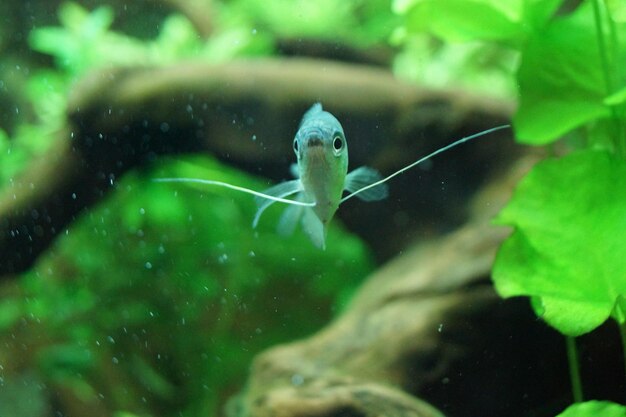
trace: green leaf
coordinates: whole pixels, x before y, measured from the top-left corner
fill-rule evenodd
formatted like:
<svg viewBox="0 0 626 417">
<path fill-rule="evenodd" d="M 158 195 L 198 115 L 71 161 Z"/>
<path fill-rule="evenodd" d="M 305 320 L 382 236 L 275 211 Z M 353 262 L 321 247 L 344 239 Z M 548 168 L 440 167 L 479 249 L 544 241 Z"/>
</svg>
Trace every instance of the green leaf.
<svg viewBox="0 0 626 417">
<path fill-rule="evenodd" d="M 619 22 L 623 23 L 626 22 L 626 3 L 622 0 L 606 0 L 606 5 L 610 13 L 612 18 L 615 22 Z"/>
<path fill-rule="evenodd" d="M 519 45 L 535 27 L 542 27 L 551 16 L 559 4 L 559 0 L 512 0 L 508 1 L 492 0 L 395 0 L 394 5 L 394 11 L 407 16 L 407 30 L 417 32 L 427 31 L 449 41 L 494 40 L 505 42 L 514 45 Z"/>
<path fill-rule="evenodd" d="M 517 76 L 520 92 L 520 107 L 514 118 L 516 133 L 520 141 L 531 144 L 545 144 L 554 141 L 567 132 L 590 121 L 609 116 L 609 109 L 604 103 L 606 89 L 591 6 L 584 4 L 575 13 L 557 19 L 543 30 L 533 34 L 522 52 L 522 60 Z"/>
<path fill-rule="evenodd" d="M 58 13 L 59 19 L 63 26 L 74 32 L 88 35 L 96 33 L 104 33 L 111 25 L 113 21 L 113 9 L 107 6 L 101 6 L 90 12 L 82 6 L 77 3 L 72 2 L 62 3 Z"/>
<path fill-rule="evenodd" d="M 556 417 L 622 417 L 626 416 L 626 408 L 622 405 L 607 401 L 589 401 L 587 402 L 579 403 L 571 405 L 563 412 Z"/>
<path fill-rule="evenodd" d="M 471 1 L 465 0 L 448 0 L 444 2 L 436 0 L 415 0 L 406 5 L 396 1 L 396 11 L 407 13 L 407 29 L 414 32 L 428 31 L 444 39 L 455 41 L 465 41 L 477 39 L 506 39 L 518 37 L 519 26 L 516 21 L 520 15 L 522 0 L 506 2 L 494 0 Z M 489 21 L 488 25 L 483 23 Z"/>
<path fill-rule="evenodd" d="M 626 294 L 626 264 L 623 257 L 626 250 L 626 163 L 603 151 L 583 151 L 558 159 L 549 159 L 538 164 L 519 184 L 511 201 L 498 216 L 497 223 L 513 226 L 515 230 L 499 250 L 493 270 L 493 278 L 498 292 L 504 297 L 525 295 L 535 297 L 533 305 L 537 314 L 562 333 L 573 336 L 591 331 L 611 316 L 622 323 L 624 318 L 615 307 L 618 299 Z"/>
<path fill-rule="evenodd" d="M 612 94 L 604 100 L 604 104 L 608 106 L 617 106 L 626 103 L 626 86 L 616 92 Z"/>
<path fill-rule="evenodd" d="M 78 4 L 69 2 L 62 5 L 59 10 L 59 19 L 64 27 L 44 27 L 34 29 L 29 36 L 29 42 L 32 48 L 40 52 L 51 54 L 56 57 L 59 66 L 71 72 L 80 73 L 102 60 L 110 59 L 113 54 L 107 57 L 100 57 L 98 49 L 101 40 L 106 34 L 113 20 L 113 13 L 111 8 L 103 6 L 89 12 Z"/>
</svg>

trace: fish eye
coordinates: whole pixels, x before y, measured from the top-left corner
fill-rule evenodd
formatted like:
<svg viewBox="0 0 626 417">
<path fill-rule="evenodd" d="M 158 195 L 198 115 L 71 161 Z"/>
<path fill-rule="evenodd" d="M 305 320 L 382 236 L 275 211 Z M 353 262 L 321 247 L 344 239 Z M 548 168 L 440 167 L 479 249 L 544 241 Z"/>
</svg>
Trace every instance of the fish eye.
<svg viewBox="0 0 626 417">
<path fill-rule="evenodd" d="M 333 140 L 333 147 L 335 151 L 341 151 L 341 150 L 343 147 L 343 141 L 341 137 L 339 136 L 335 136 Z"/>
<path fill-rule="evenodd" d="M 295 153 L 297 154 L 298 152 L 299 147 L 297 139 L 295 139 L 293 143 L 293 148 Z"/>
</svg>

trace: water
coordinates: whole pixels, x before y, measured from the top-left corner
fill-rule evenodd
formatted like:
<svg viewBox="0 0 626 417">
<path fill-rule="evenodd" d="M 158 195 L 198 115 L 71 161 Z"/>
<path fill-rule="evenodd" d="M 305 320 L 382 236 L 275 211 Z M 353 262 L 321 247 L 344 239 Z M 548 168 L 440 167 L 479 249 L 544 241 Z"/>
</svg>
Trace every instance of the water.
<svg viewBox="0 0 626 417">
<path fill-rule="evenodd" d="M 325 250 L 315 248 L 300 227 L 289 237 L 276 232 L 284 206 L 268 208 L 256 230 L 250 227 L 257 208 L 251 195 L 198 185 L 153 183 L 152 179 L 167 177 L 206 178 L 260 191 L 291 177 L 292 141 L 303 112 L 318 100 L 342 122 L 350 149 L 350 170 L 367 164 L 388 175 L 454 140 L 508 122 L 514 105 L 501 78 L 492 82 L 497 98 L 449 84 L 446 90 L 425 88 L 393 77 L 391 69 L 409 65 L 411 49 L 387 43 L 403 29 L 388 1 L 260 2 L 193 3 L 158 7 L 112 0 L 105 6 L 92 3 L 8 2 L 0 7 L 3 22 L 0 40 L 0 401 L 0 417 L 102 415 L 117 416 L 270 416 L 269 406 L 289 416 L 395 415 L 398 409 L 418 415 L 479 416 L 554 416 L 572 401 L 562 337 L 536 318 L 526 300 L 500 301 L 488 281 L 493 257 L 508 232 L 489 223 L 510 193 L 509 170 L 523 154 L 504 131 L 454 149 L 389 181 L 390 195 L 385 201 L 366 203 L 353 199 L 342 204 L 328 231 Z M 580 340 L 586 397 L 620 401 L 624 384 L 617 332 L 608 326 Z M 473 78 L 450 57 L 435 66 L 441 77 Z M 506 68 L 508 54 L 491 56 Z"/>
</svg>

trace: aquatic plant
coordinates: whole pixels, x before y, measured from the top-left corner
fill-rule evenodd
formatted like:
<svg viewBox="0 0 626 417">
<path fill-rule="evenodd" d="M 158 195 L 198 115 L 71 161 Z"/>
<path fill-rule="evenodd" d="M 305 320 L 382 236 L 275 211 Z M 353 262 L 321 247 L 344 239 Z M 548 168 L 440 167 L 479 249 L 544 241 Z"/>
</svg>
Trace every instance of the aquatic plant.
<svg viewBox="0 0 626 417">
<path fill-rule="evenodd" d="M 396 0 L 395 9 L 406 17 L 406 31 L 429 31 L 449 41 L 486 40 L 517 52 L 520 58 L 514 77 L 519 87 L 519 107 L 512 121 L 518 142 L 535 145 L 550 144 L 565 136 L 571 152 L 564 156 L 549 158 L 537 164 L 518 186 L 512 199 L 495 220 L 499 224 L 513 226 L 514 231 L 501 247 L 493 269 L 493 279 L 497 290 L 503 297 L 530 296 L 536 314 L 567 337 L 578 336 L 591 331 L 610 318 L 618 323 L 626 353 L 626 265 L 622 257 L 626 249 L 626 145 L 626 71 L 621 63 L 626 61 L 626 4 L 617 1 L 587 0 L 573 10 L 558 10 L 562 2 L 525 0 L 505 2 L 495 0 L 463 1 Z M 623 415 L 625 408 L 614 404 L 585 403 L 573 406 L 561 416 Z M 580 402 L 583 398 L 576 362 L 571 362 L 574 399 Z M 570 358 L 576 358 L 575 343 L 569 340 Z"/>
<path fill-rule="evenodd" d="M 0 128 L 0 152 L 0 167 L 0 184 L 5 184 L 26 167 L 26 162 L 47 152 L 55 143 L 55 135 L 64 124 L 68 94 L 73 84 L 87 72 L 96 68 L 168 65 L 186 59 L 206 60 L 212 62 L 221 62 L 244 56 L 268 55 L 274 51 L 271 37 L 262 32 L 254 32 L 238 21 L 221 28 L 208 39 L 204 40 L 188 19 L 180 14 L 173 14 L 165 18 L 155 39 L 141 39 L 113 30 L 114 15 L 112 7 L 100 6 L 91 11 L 76 3 L 68 2 L 61 5 L 58 12 L 60 26 L 46 26 L 33 29 L 27 38 L 33 51 L 52 56 L 56 67 L 34 69 L 26 81 L 25 98 L 34 111 L 36 119 L 31 121 L 20 120 L 19 127 L 12 137 Z"/>
<path fill-rule="evenodd" d="M 287 239 L 276 235 L 272 223 L 253 230 L 250 225 L 257 206 L 246 194 L 224 199 L 221 192 L 198 187 L 173 187 L 146 181 L 146 174 L 134 173 L 122 178 L 109 198 L 77 220 L 31 270 L 21 278 L 18 293 L 0 300 L 0 332 L 12 332 L 31 348 L 21 356 L 37 364 L 35 374 L 53 392 L 65 390 L 91 406 L 115 410 L 141 410 L 142 415 L 153 415 L 159 410 L 177 410 L 188 415 L 215 415 L 225 396 L 243 377 L 254 354 L 263 348 L 314 331 L 345 303 L 353 289 L 372 268 L 366 249 L 360 241 L 335 227 L 328 234 L 334 250 L 321 253 L 311 246 L 302 232 Z M 152 175 L 207 176 L 259 188 L 264 184 L 208 158 L 202 157 L 163 164 Z M 43 392 L 16 388 L 17 393 L 43 399 Z M 273 224 L 278 221 L 279 212 L 269 212 Z M 119 383 L 117 390 L 109 385 L 112 379 Z M 19 348 L 8 342 L 7 351 Z"/>
</svg>

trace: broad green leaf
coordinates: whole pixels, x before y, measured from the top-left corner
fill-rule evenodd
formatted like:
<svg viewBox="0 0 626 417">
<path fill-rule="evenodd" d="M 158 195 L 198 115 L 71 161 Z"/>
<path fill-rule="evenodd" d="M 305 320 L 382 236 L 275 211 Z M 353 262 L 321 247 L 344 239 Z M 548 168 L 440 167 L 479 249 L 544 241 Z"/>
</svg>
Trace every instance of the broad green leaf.
<svg viewBox="0 0 626 417">
<path fill-rule="evenodd" d="M 522 24 L 527 27 L 525 32 L 531 33 L 543 30 L 546 24 L 550 22 L 563 2 L 560 0 L 525 0 L 524 3 L 523 16 L 521 20 Z"/>
<path fill-rule="evenodd" d="M 406 15 L 407 21 L 407 30 L 416 32 L 427 31 L 449 41 L 495 40 L 514 45 L 520 45 L 527 36 L 529 31 L 533 31 L 537 27 L 542 27 L 552 15 L 559 4 L 559 0 L 512 0 L 508 1 L 494 0 L 396 0 L 393 6 L 396 13 Z"/>
<path fill-rule="evenodd" d="M 571 405 L 564 411 L 556 417 L 622 417 L 626 416 L 626 407 L 622 405 L 607 401 L 586 401 L 588 402 L 579 403 Z"/>
<path fill-rule="evenodd" d="M 609 11 L 613 20 L 617 22 L 622 22 L 622 23 L 626 22 L 626 3 L 622 0 L 606 0 L 606 4 Z"/>
<path fill-rule="evenodd" d="M 626 86 L 625 86 L 613 94 L 612 94 L 608 97 L 604 99 L 604 104 L 608 106 L 617 106 L 626 103 Z"/>
<path fill-rule="evenodd" d="M 517 75 L 520 93 L 520 107 L 514 118 L 514 123 L 518 137 L 523 142 L 533 144 L 544 144 L 552 142 L 567 132 L 586 123 L 609 115 L 609 109 L 604 103 L 606 88 L 591 7 L 587 4 L 582 6 L 573 14 L 559 18 L 542 31 L 538 31 L 531 37 L 522 52 L 522 61 Z"/>
<path fill-rule="evenodd" d="M 501 246 L 493 270 L 493 277 L 497 290 L 503 297 L 520 296 L 535 296 L 533 304 L 538 315 L 564 334 L 575 336 L 591 331 L 611 316 L 622 323 L 624 316 L 616 306 L 616 302 L 626 294 L 626 263 L 624 259 L 626 246 L 626 163 L 604 151 L 583 151 L 558 159 L 549 159 L 538 164 L 520 183 L 511 201 L 498 216 L 496 223 L 513 226 L 515 231 Z"/>
<path fill-rule="evenodd" d="M 410 3 L 410 8 L 405 5 L 397 5 L 396 9 L 401 12 L 405 9 L 408 30 L 417 32 L 428 31 L 444 39 L 455 41 L 465 41 L 477 39 L 504 40 L 517 37 L 520 28 L 516 21 L 521 13 L 521 0 L 506 2 L 494 0 L 471 1 L 465 0 L 449 0 L 445 1 L 431 0 L 417 0 Z"/>
</svg>

